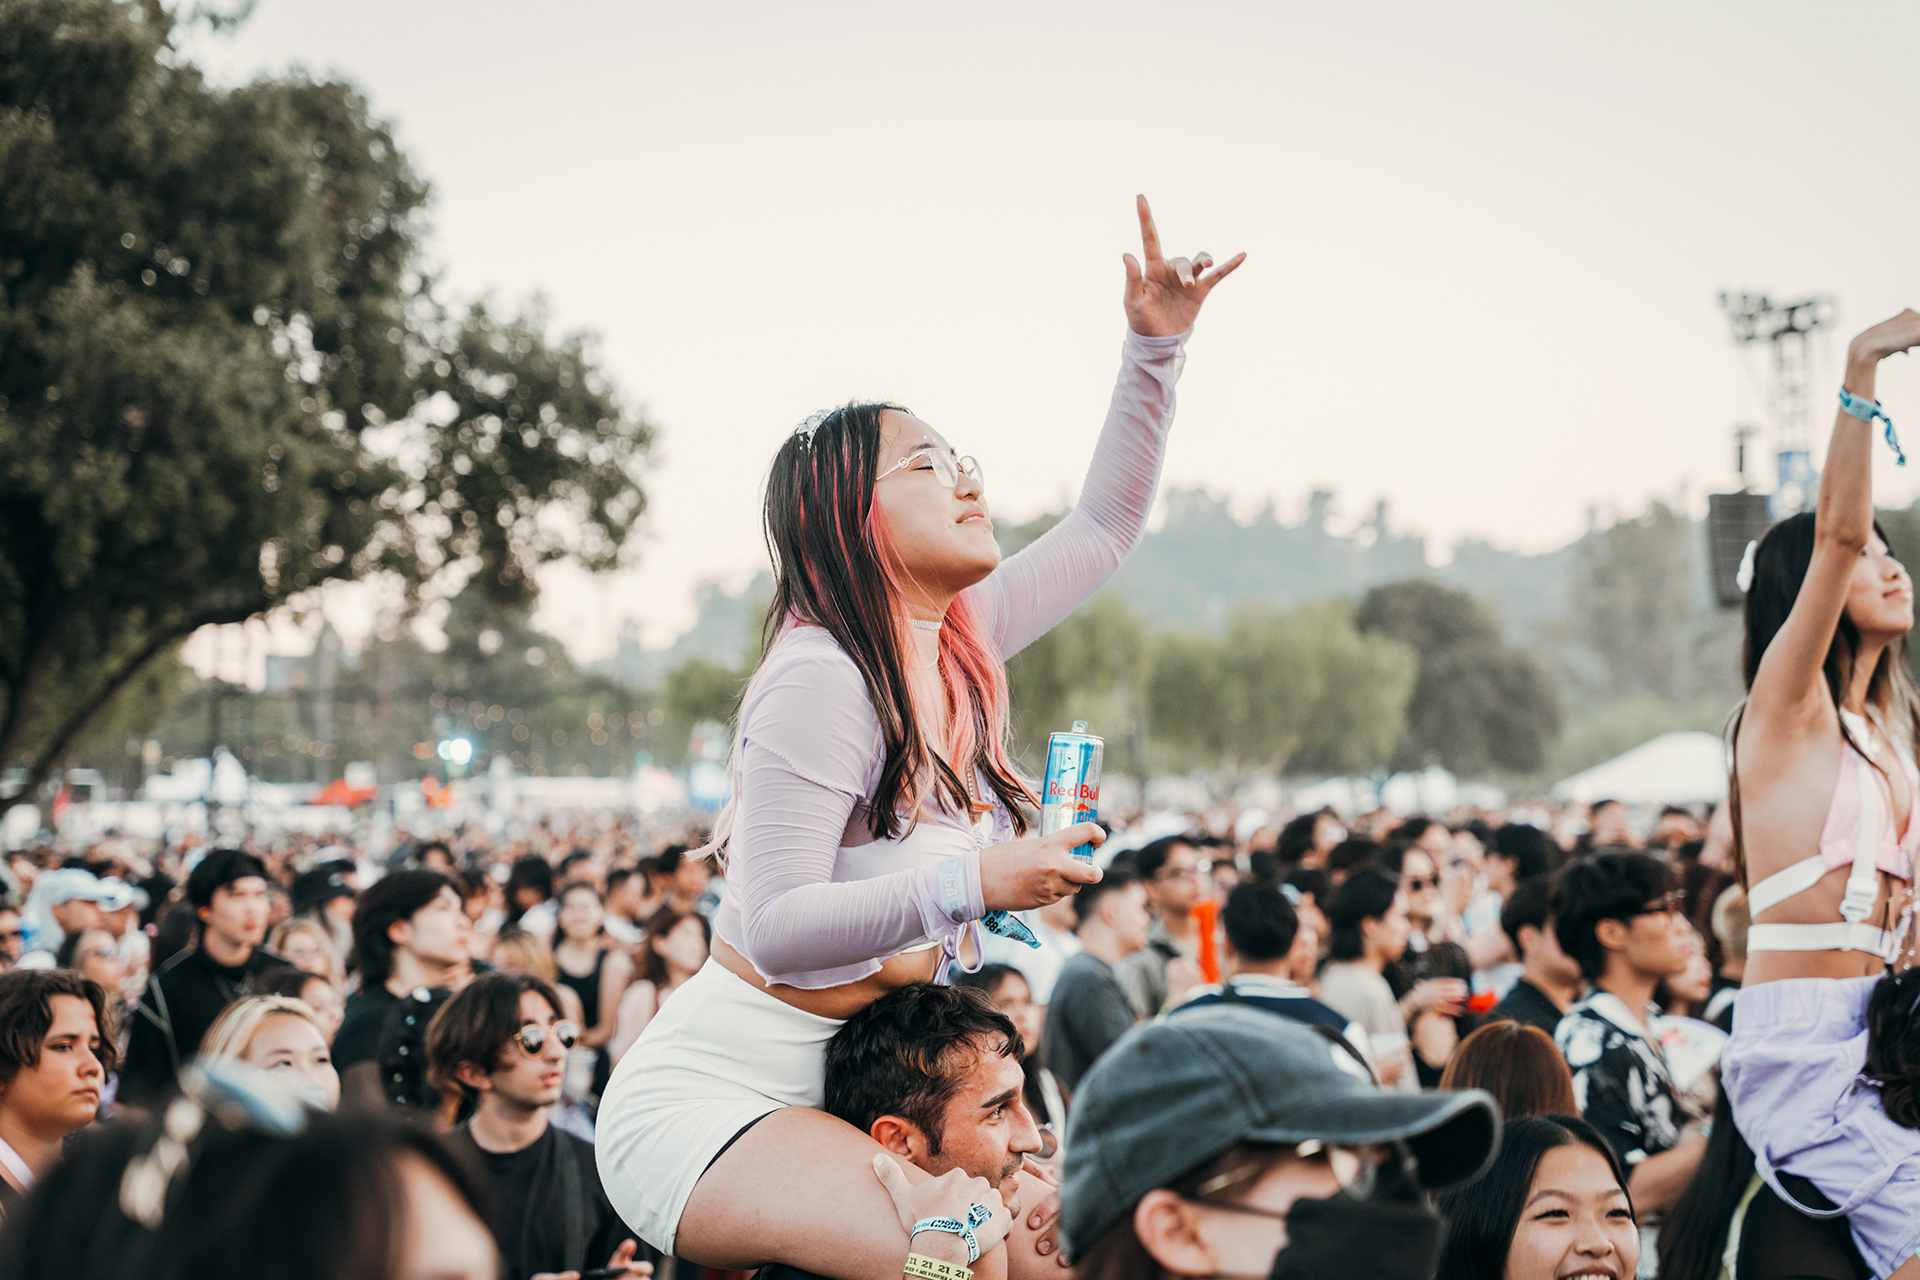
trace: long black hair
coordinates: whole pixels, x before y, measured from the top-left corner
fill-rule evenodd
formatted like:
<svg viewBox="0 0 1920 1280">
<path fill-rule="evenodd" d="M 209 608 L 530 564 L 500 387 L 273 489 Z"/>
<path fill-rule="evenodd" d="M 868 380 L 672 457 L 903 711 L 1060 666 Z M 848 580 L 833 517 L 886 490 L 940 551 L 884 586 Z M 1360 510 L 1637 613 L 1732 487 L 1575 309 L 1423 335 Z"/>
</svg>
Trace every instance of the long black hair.
<svg viewBox="0 0 1920 1280">
<path fill-rule="evenodd" d="M 1716 1280 L 1721 1272 L 1732 1215 L 1749 1186 L 1755 1169 L 1754 1154 L 1735 1125 L 1728 1092 L 1722 1088 L 1712 1121 L 1712 1131 L 1698 1169 L 1679 1200 L 1664 1214 L 1659 1233 L 1659 1274 L 1663 1280 Z"/>
<path fill-rule="evenodd" d="M 1442 1195 L 1438 1205 L 1449 1226 L 1435 1280 L 1502 1280 L 1507 1256 L 1540 1159 L 1549 1150 L 1581 1144 L 1602 1155 L 1631 1208 L 1626 1172 L 1609 1143 L 1585 1119 L 1569 1116 L 1533 1116 L 1511 1120 L 1505 1127 L 1497 1157 L 1488 1172 L 1477 1182 Z"/>
<path fill-rule="evenodd" d="M 1753 577 L 1744 599 L 1743 683 L 1750 692 L 1767 648 L 1790 616 L 1810 567 L 1816 540 L 1816 516 L 1808 511 L 1785 519 L 1768 531 L 1753 550 Z M 1898 724 L 1911 744 L 1920 744 L 1920 701 L 1907 662 L 1907 637 L 1902 635 L 1882 651 L 1869 684 L 1867 702 L 1878 714 L 1883 728 L 1891 732 Z M 1834 707 L 1842 707 L 1862 640 L 1858 628 L 1843 609 L 1821 668 Z M 1733 753 L 1744 711 L 1744 703 L 1730 721 L 1727 738 L 1732 758 L 1729 797 L 1736 874 L 1743 886 L 1747 881 L 1737 758 Z M 1839 727 L 1844 740 L 1885 776 L 1868 745 L 1857 742 L 1842 719 Z M 1886 535 L 1876 519 L 1872 531 L 1885 544 Z"/>
<path fill-rule="evenodd" d="M 1920 968 L 1910 968 L 1897 974 L 1890 972 L 1878 982 L 1870 995 L 1866 1018 L 1868 1041 L 1862 1075 L 1880 1085 L 1882 1107 L 1889 1118 L 1906 1127 L 1920 1129 L 1920 1015 Z"/>
<path fill-rule="evenodd" d="M 888 402 L 853 402 L 811 421 L 784 441 L 774 460 L 767 484 L 763 528 L 775 575 L 775 592 L 764 624 L 763 657 L 793 624 L 809 624 L 825 629 L 860 670 L 879 722 L 886 759 L 866 818 L 876 838 L 893 839 L 913 823 L 920 801 L 931 793 L 953 812 L 967 814 L 974 800 L 959 770 L 970 765 L 976 778 L 1003 803 L 1020 834 L 1027 828 L 1022 806 L 1035 803 L 1032 793 L 1016 775 L 1005 748 L 1008 700 L 1003 662 L 978 631 L 964 595 L 955 601 L 941 630 L 939 659 L 945 679 L 952 730 L 945 755 L 930 741 L 916 712 L 903 656 L 900 587 L 888 553 L 887 533 L 872 501 L 882 449 L 882 415 L 910 411 Z"/>
<path fill-rule="evenodd" d="M 191 1158 L 174 1174 L 161 1221 L 155 1229 L 138 1224 L 122 1209 L 122 1182 L 132 1161 L 146 1157 L 160 1138 L 161 1119 L 137 1125 L 116 1121 L 86 1135 L 36 1186 L 26 1204 L 12 1211 L 0 1241 L 0 1273 L 23 1280 L 60 1280 L 81 1276 L 138 1275 L 149 1280 L 250 1280 L 271 1275 L 289 1280 L 397 1280 L 412 1222 L 403 1163 L 419 1159 L 448 1182 L 455 1197 L 484 1224 L 491 1221 L 491 1196 L 484 1173 L 437 1136 L 388 1113 L 310 1114 L 304 1133 L 287 1138 L 208 1122 L 190 1143 Z"/>
</svg>

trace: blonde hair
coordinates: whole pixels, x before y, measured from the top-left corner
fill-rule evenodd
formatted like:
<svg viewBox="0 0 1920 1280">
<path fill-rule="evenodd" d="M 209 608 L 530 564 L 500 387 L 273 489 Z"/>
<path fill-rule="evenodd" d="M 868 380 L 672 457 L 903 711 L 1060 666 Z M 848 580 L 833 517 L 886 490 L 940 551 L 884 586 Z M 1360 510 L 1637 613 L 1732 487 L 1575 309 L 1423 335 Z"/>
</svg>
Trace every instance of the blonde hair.
<svg viewBox="0 0 1920 1280">
<path fill-rule="evenodd" d="M 1710 925 L 1728 959 L 1742 959 L 1746 958 L 1748 933 L 1751 921 L 1746 892 L 1736 883 L 1721 893 L 1711 909 Z"/>
<path fill-rule="evenodd" d="M 202 1057 L 243 1059 L 251 1042 L 267 1018 L 279 1016 L 297 1017 L 309 1022 L 325 1042 L 327 1034 L 313 1009 L 302 1000 L 284 996 L 252 996 L 236 1001 L 223 1011 L 206 1034 L 199 1052 Z"/>
<path fill-rule="evenodd" d="M 297 916 L 283 921 L 270 932 L 266 945 L 267 950 L 284 957 L 283 947 L 286 940 L 296 934 L 306 934 L 321 944 L 329 962 L 329 971 L 322 976 L 337 988 L 343 987 L 345 982 L 344 967 L 336 939 L 324 924 L 309 916 Z"/>
<path fill-rule="evenodd" d="M 558 965 L 548 944 L 536 934 L 518 925 L 507 925 L 500 929 L 493 944 L 494 950 L 504 950 L 508 959 L 497 966 L 503 970 L 536 976 L 551 984 L 558 981 Z"/>
</svg>

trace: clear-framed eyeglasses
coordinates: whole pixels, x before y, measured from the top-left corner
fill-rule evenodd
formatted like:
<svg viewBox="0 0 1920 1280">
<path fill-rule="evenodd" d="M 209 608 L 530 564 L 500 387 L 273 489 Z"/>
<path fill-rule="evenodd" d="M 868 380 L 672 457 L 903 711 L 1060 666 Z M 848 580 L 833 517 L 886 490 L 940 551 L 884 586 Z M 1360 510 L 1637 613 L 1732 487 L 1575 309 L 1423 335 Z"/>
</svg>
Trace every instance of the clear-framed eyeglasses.
<svg viewBox="0 0 1920 1280">
<path fill-rule="evenodd" d="M 961 456 L 927 447 L 912 453 L 876 475 L 875 484 L 901 470 L 931 471 L 942 485 L 950 489 L 957 488 L 963 476 L 970 480 L 976 488 L 984 488 L 984 472 L 977 459 L 971 456 Z"/>
</svg>

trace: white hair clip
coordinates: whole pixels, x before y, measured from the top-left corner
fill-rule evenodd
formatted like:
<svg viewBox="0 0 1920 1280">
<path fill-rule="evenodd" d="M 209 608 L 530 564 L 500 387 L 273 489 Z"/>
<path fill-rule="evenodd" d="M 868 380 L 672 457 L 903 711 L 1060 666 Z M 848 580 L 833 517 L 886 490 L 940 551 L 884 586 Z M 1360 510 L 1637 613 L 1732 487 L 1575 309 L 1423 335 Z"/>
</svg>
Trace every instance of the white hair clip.
<svg viewBox="0 0 1920 1280">
<path fill-rule="evenodd" d="M 1747 593 L 1751 588 L 1755 572 L 1755 559 L 1758 540 L 1748 541 L 1736 574 L 1736 585 L 1743 594 Z"/>
<path fill-rule="evenodd" d="M 830 409 L 823 409 L 815 412 L 807 417 L 796 429 L 795 434 L 799 435 L 810 445 L 816 432 L 835 411 Z"/>
</svg>

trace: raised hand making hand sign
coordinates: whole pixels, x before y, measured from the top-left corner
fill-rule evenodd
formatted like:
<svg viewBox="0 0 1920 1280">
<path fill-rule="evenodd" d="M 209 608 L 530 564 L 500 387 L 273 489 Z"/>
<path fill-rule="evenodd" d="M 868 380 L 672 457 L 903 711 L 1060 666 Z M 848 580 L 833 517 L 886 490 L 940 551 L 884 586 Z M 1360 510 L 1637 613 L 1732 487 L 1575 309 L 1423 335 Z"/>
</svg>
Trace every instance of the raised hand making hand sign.
<svg viewBox="0 0 1920 1280">
<path fill-rule="evenodd" d="M 1191 257 L 1164 258 L 1156 227 L 1145 195 L 1137 196 L 1144 264 L 1129 253 L 1123 255 L 1126 268 L 1125 309 L 1132 331 L 1147 336 L 1170 336 L 1189 330 L 1210 291 L 1247 258 L 1242 252 L 1215 269 L 1212 256 L 1203 251 Z"/>
</svg>

